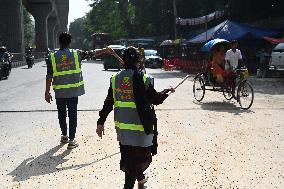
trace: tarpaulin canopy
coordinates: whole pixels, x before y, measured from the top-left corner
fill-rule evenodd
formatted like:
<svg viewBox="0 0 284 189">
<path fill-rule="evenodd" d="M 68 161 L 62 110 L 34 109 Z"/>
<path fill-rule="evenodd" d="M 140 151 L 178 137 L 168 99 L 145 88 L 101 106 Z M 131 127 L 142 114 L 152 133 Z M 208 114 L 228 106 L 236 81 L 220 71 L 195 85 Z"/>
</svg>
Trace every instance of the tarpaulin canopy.
<svg viewBox="0 0 284 189">
<path fill-rule="evenodd" d="M 267 37 L 265 37 L 263 38 L 272 44 L 275 44 L 284 43 L 284 37 L 279 39 Z"/>
<path fill-rule="evenodd" d="M 259 39 L 263 39 L 263 37 L 272 37 L 278 34 L 278 32 L 269 30 L 260 29 L 252 27 L 242 24 L 227 20 L 220 24 L 208 30 L 193 38 L 188 42 L 193 43 L 203 43 L 209 40 L 219 38 L 229 40 L 239 40 L 248 36 L 250 36 L 253 38 Z M 206 37 L 207 35 L 207 39 L 206 41 Z"/>
</svg>

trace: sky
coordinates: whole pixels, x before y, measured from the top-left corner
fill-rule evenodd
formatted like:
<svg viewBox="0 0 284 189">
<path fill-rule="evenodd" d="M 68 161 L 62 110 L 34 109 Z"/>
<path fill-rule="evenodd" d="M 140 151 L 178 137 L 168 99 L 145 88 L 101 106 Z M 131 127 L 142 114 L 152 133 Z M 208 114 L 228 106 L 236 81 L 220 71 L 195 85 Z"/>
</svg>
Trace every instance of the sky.
<svg viewBox="0 0 284 189">
<path fill-rule="evenodd" d="M 69 24 L 76 19 L 81 17 L 85 16 L 87 12 L 91 9 L 88 5 L 90 2 L 90 1 L 88 2 L 84 0 L 69 0 L 69 20 L 68 18 Z"/>
</svg>

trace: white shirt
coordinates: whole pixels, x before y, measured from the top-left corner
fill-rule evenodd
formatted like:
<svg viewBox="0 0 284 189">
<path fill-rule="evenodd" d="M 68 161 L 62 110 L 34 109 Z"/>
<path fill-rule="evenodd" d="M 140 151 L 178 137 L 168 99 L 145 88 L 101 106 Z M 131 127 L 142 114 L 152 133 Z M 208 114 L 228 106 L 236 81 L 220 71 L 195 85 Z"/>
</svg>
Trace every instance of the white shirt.
<svg viewBox="0 0 284 189">
<path fill-rule="evenodd" d="M 227 61 L 229 61 L 231 66 L 232 66 L 232 69 L 236 69 L 238 65 L 238 62 L 241 58 L 242 60 L 242 55 L 240 50 L 238 49 L 237 48 L 235 52 L 234 53 L 232 49 L 231 49 L 226 52 L 226 56 L 225 58 L 226 62 L 225 69 L 227 70 L 229 69 L 229 65 L 228 65 Z"/>
</svg>

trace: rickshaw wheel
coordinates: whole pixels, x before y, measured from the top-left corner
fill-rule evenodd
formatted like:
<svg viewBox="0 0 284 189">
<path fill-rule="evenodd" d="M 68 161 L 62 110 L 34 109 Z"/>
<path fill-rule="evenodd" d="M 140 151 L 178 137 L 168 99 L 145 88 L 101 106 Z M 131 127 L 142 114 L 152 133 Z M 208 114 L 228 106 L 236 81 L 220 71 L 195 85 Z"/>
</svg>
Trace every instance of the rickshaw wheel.
<svg viewBox="0 0 284 189">
<path fill-rule="evenodd" d="M 201 102 L 203 100 L 205 93 L 205 82 L 203 76 L 202 78 L 202 74 L 198 74 L 194 79 L 193 90 L 194 98 L 199 102 Z"/>
<path fill-rule="evenodd" d="M 223 97 L 224 95 L 225 99 L 230 100 L 234 97 L 233 96 L 232 92 L 227 89 L 226 88 L 223 92 Z"/>
<path fill-rule="evenodd" d="M 250 83 L 246 80 L 244 80 L 238 85 L 237 94 L 237 98 L 239 103 L 241 107 L 241 109 L 247 110 L 252 106 L 254 99 L 254 91 Z"/>
</svg>

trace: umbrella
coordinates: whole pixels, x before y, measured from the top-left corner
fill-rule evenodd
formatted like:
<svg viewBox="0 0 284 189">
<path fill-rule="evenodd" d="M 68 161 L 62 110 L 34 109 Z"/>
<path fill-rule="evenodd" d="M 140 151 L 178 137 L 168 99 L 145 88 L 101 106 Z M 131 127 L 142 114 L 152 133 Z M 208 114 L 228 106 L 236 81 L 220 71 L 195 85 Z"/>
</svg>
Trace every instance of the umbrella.
<svg viewBox="0 0 284 189">
<path fill-rule="evenodd" d="M 172 40 L 167 40 L 163 41 L 160 45 L 161 46 L 173 45 L 174 44 Z"/>
<path fill-rule="evenodd" d="M 201 50 L 204 52 L 210 52 L 211 50 L 215 45 L 223 43 L 227 44 L 230 42 L 224 39 L 214 39 L 212 40 L 211 40 L 204 45 Z"/>
</svg>

